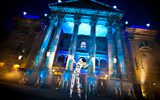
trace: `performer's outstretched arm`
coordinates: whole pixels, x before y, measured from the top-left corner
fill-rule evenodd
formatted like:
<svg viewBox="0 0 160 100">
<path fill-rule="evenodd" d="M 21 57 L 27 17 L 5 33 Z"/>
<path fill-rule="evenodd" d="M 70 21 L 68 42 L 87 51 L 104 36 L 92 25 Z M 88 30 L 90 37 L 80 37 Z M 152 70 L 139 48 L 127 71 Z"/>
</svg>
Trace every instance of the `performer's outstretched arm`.
<svg viewBox="0 0 160 100">
<path fill-rule="evenodd" d="M 87 68 L 89 65 L 88 63 L 85 67 L 83 64 L 83 68 Z"/>
</svg>

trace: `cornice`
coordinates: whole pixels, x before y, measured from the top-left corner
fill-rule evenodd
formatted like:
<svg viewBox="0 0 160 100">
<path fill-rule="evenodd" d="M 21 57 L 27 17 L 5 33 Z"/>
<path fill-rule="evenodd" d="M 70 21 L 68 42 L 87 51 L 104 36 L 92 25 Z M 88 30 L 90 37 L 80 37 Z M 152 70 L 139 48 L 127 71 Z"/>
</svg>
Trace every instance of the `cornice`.
<svg viewBox="0 0 160 100">
<path fill-rule="evenodd" d="M 123 13 L 117 12 L 108 11 L 102 10 L 95 10 L 91 9 L 79 8 L 68 7 L 56 6 L 51 5 L 53 6 L 51 6 L 50 4 L 49 8 L 50 8 L 52 12 L 62 13 L 71 14 L 78 14 L 92 16 L 107 17 L 113 18 L 111 17 L 116 18 L 120 20 L 123 16 Z"/>
</svg>

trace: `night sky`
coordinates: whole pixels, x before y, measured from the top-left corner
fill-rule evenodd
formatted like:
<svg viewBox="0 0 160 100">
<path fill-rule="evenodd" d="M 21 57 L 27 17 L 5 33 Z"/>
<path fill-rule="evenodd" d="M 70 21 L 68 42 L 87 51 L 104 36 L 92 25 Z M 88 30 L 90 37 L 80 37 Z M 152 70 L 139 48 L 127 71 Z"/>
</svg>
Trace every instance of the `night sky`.
<svg viewBox="0 0 160 100">
<path fill-rule="evenodd" d="M 158 5 L 158 0 L 96 0 L 102 2 L 103 2 L 112 7 L 112 6 L 116 5 L 118 9 L 119 9 L 125 12 L 125 14 L 122 20 L 122 24 L 123 23 L 126 21 L 128 21 L 130 26 L 136 25 L 137 26 L 143 26 L 145 27 L 147 23 L 150 23 L 150 29 L 153 29 L 160 30 L 160 11 L 157 11 L 160 9 L 160 5 Z M 44 16 L 44 13 L 49 13 L 50 11 L 49 7 L 48 9 L 48 4 L 51 3 L 59 1 L 57 0 L 5 0 L 6 2 L 7 3 L 2 3 L 1 1 L 1 8 L 0 27 L 0 35 L 2 39 L 9 36 L 7 35 L 9 35 L 12 28 L 12 17 L 15 16 L 19 16 L 19 17 L 23 16 L 23 11 L 26 11 L 28 15 Z M 64 1 L 68 1 L 66 0 L 61 0 Z"/>
</svg>

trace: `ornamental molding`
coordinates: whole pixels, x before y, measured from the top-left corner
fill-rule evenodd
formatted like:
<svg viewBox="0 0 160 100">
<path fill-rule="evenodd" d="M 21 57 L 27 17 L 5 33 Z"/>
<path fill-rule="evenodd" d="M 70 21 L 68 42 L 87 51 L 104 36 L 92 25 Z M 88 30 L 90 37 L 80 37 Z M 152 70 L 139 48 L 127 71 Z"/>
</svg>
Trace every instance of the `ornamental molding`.
<svg viewBox="0 0 160 100">
<path fill-rule="evenodd" d="M 117 12 L 108 11 L 102 10 L 95 10 L 91 9 L 79 8 L 68 7 L 56 6 L 49 5 L 49 7 L 51 10 L 51 11 L 59 13 L 57 12 L 61 13 L 72 14 L 78 14 L 92 16 L 106 17 L 118 19 L 120 20 L 123 16 L 123 13 Z"/>
</svg>

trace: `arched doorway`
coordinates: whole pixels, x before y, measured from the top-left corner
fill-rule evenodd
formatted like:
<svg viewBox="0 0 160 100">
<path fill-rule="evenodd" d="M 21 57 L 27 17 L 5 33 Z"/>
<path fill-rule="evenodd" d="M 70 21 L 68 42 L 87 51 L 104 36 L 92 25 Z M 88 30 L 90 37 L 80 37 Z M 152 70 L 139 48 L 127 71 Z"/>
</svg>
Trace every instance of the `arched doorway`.
<svg viewBox="0 0 160 100">
<path fill-rule="evenodd" d="M 105 59 L 101 59 L 100 62 L 100 68 L 105 68 L 107 71 L 108 73 L 108 70 L 107 63 Z"/>
</svg>

